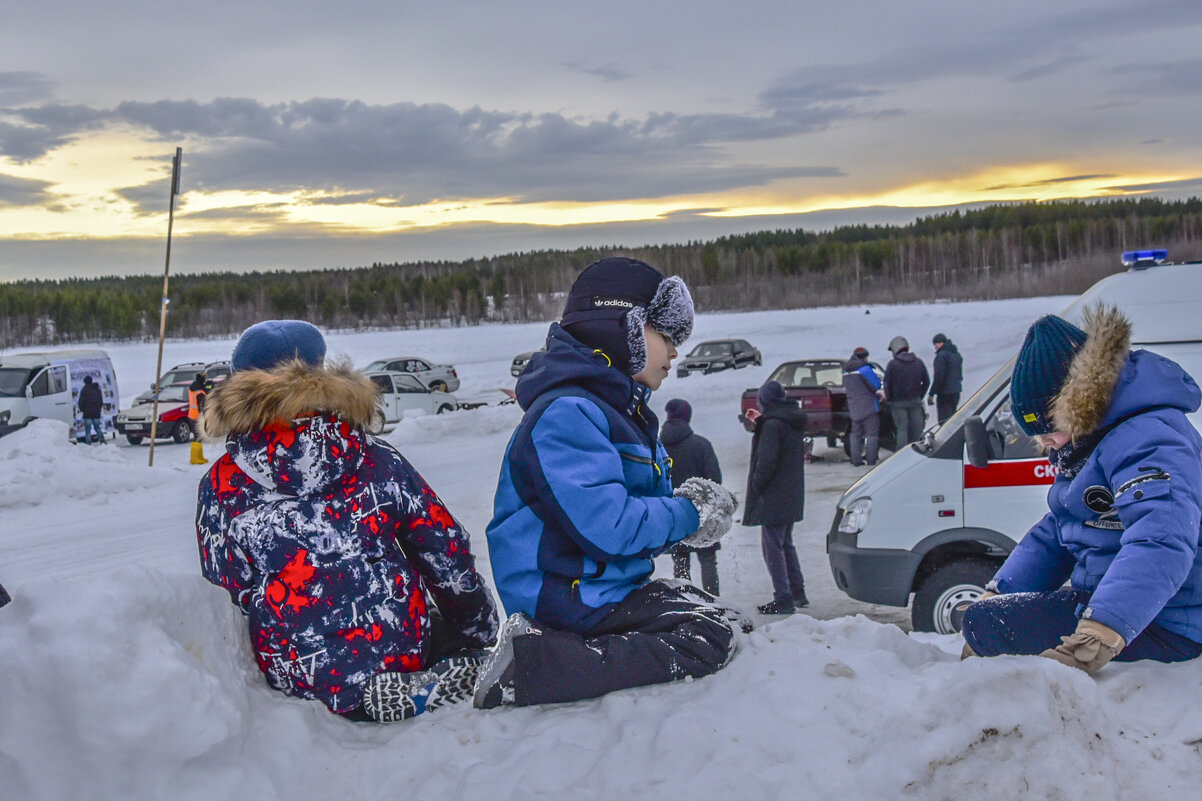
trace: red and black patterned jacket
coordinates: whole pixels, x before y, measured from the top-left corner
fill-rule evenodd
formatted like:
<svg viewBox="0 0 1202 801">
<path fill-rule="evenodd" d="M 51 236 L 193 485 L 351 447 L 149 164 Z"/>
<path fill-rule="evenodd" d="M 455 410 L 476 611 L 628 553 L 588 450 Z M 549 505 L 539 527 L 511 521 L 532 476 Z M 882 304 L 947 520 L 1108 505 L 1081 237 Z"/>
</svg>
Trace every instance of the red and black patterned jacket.
<svg viewBox="0 0 1202 801">
<path fill-rule="evenodd" d="M 430 603 L 436 604 L 450 634 L 480 648 L 493 642 L 498 619 L 491 592 L 475 568 L 467 534 L 415 469 L 392 446 L 365 433 L 362 427 L 375 407 L 375 385 L 346 367 L 314 370 L 296 362 L 271 371 L 237 372 L 209 397 L 203 427 L 210 436 L 225 434 L 227 452 L 210 470 L 199 486 L 197 531 L 203 575 L 226 590 L 248 618 L 252 650 L 272 686 L 289 694 L 320 700 L 337 713 L 359 707 L 368 678 L 382 671 L 413 671 L 425 667 L 430 647 Z"/>
</svg>

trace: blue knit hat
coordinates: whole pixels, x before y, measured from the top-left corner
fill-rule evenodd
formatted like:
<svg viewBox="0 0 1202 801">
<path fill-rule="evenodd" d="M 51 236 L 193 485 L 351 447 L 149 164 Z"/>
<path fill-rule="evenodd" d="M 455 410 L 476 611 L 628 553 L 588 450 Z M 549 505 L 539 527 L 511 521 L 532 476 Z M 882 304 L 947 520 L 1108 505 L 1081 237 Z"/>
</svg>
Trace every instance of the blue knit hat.
<svg viewBox="0 0 1202 801">
<path fill-rule="evenodd" d="M 321 367 L 326 353 L 326 344 L 320 331 L 310 323 L 296 320 L 267 320 L 247 328 L 240 337 L 233 351 L 230 368 L 231 373 L 244 370 L 269 370 L 280 364 L 296 358 L 314 367 Z"/>
<path fill-rule="evenodd" d="M 758 389 L 757 398 L 761 410 L 774 403 L 780 403 L 787 400 L 787 395 L 782 385 L 778 382 L 774 380 L 768 380 Z"/>
<path fill-rule="evenodd" d="M 561 322 L 564 329 L 581 343 L 603 351 L 612 366 L 633 376 L 646 367 L 644 326 L 648 325 L 666 335 L 679 347 L 691 334 L 694 314 L 692 299 L 683 280 L 676 276 L 666 277 L 653 267 L 637 259 L 613 257 L 595 262 L 582 271 L 570 289 Z"/>
<path fill-rule="evenodd" d="M 1049 413 L 1051 402 L 1059 393 L 1068 374 L 1073 357 L 1088 337 L 1084 331 L 1053 314 L 1040 319 L 1030 327 L 1016 361 L 1011 383 L 1011 400 L 1014 419 L 1027 434 L 1033 436 L 1051 433 L 1056 429 Z"/>
<path fill-rule="evenodd" d="M 687 423 L 691 421 L 692 411 L 691 406 L 687 401 L 677 398 L 668 401 L 665 407 L 665 411 L 667 419 L 680 419 Z"/>
</svg>

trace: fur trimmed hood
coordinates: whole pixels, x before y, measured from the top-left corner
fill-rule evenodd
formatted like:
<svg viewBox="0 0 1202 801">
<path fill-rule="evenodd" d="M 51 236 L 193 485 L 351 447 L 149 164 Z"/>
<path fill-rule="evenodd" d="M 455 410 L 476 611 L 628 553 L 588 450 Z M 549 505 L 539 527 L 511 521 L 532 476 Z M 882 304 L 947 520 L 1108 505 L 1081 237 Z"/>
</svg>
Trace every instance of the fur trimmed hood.
<svg viewBox="0 0 1202 801">
<path fill-rule="evenodd" d="M 1131 323 L 1116 307 L 1097 306 L 1084 310 L 1082 329 L 1088 337 L 1073 358 L 1062 388 L 1049 407 L 1055 429 L 1068 434 L 1075 440 L 1092 433 L 1102 426 L 1113 401 L 1119 378 L 1130 353 Z"/>
<path fill-rule="evenodd" d="M 297 358 L 267 371 L 253 370 L 235 372 L 208 395 L 201 419 L 202 437 L 212 440 L 260 430 L 274 421 L 287 421 L 323 412 L 330 414 L 355 427 L 366 427 L 377 407 L 379 390 L 369 378 L 355 371 L 348 361 L 316 368 Z"/>
</svg>

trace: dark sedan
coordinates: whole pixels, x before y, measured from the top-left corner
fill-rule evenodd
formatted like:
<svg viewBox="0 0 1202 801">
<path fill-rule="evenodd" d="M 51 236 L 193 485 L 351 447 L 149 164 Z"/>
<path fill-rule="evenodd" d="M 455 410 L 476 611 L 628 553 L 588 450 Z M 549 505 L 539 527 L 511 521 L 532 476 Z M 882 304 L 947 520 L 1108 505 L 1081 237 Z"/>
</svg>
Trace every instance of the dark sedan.
<svg viewBox="0 0 1202 801">
<path fill-rule="evenodd" d="M 744 340 L 740 339 L 706 340 L 699 344 L 677 364 L 677 376 L 683 378 L 696 371 L 708 374 L 728 369 L 736 369 L 752 365 L 762 365 L 762 357 L 760 351 Z"/>
</svg>

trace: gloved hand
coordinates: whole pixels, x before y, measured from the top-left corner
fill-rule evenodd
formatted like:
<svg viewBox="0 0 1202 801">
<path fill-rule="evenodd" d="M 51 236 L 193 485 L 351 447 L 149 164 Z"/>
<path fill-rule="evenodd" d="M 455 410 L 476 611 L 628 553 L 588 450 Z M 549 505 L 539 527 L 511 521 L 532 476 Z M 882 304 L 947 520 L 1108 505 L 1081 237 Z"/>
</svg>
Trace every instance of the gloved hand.
<svg viewBox="0 0 1202 801">
<path fill-rule="evenodd" d="M 700 517 L 700 523 L 697 531 L 680 541 L 685 545 L 697 548 L 708 547 L 717 543 L 731 529 L 733 513 L 739 504 L 732 493 L 720 485 L 707 479 L 694 477 L 686 480 L 673 492 L 676 497 L 685 497 L 693 503 Z"/>
<path fill-rule="evenodd" d="M 1040 655 L 1093 674 L 1120 653 L 1126 644 L 1124 638 L 1117 632 L 1105 625 L 1089 619 L 1080 619 L 1073 635 L 1061 638 L 1061 645 L 1044 651 Z"/>
</svg>

